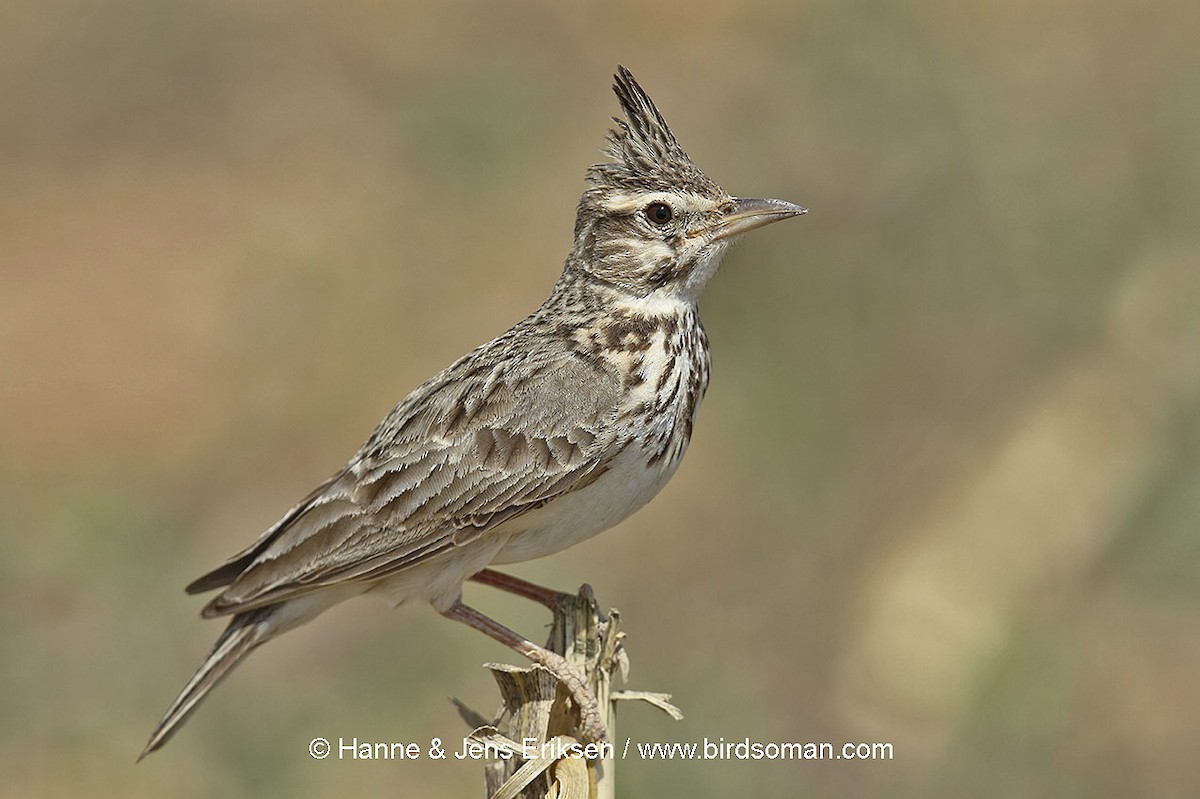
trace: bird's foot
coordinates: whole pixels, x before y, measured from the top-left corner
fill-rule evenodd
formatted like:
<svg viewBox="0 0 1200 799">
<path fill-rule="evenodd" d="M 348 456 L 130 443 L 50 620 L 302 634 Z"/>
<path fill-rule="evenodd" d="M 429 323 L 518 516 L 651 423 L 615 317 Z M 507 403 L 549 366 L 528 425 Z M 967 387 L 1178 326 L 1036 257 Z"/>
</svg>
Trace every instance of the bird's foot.
<svg viewBox="0 0 1200 799">
<path fill-rule="evenodd" d="M 608 740 L 608 734 L 600 713 L 599 704 L 585 677 L 562 656 L 530 641 L 478 611 L 466 605 L 460 600 L 442 612 L 444 616 L 466 624 L 520 653 L 534 663 L 548 670 L 566 687 L 579 712 L 580 720 L 579 727 L 581 735 L 589 741 L 604 742 Z"/>
<path fill-rule="evenodd" d="M 594 693 L 587 684 L 586 678 L 560 655 L 542 647 L 521 651 L 528 659 L 546 669 L 558 679 L 568 691 L 579 712 L 579 729 L 586 742 L 607 743 L 609 736 L 601 716 L 598 702 Z"/>
</svg>

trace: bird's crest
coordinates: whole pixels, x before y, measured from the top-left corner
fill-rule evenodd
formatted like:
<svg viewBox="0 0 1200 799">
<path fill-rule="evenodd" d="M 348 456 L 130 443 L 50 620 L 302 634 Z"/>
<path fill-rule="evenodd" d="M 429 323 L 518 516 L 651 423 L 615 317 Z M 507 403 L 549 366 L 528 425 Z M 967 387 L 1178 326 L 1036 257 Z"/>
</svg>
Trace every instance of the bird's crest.
<svg viewBox="0 0 1200 799">
<path fill-rule="evenodd" d="M 609 131 L 606 153 L 617 162 L 597 164 L 588 169 L 588 180 L 597 188 L 675 191 L 683 189 L 710 196 L 720 196 L 722 190 L 697 167 L 678 143 L 657 107 L 625 67 L 619 66 L 614 78 L 614 91 L 627 119 L 612 118 L 617 127 Z"/>
</svg>

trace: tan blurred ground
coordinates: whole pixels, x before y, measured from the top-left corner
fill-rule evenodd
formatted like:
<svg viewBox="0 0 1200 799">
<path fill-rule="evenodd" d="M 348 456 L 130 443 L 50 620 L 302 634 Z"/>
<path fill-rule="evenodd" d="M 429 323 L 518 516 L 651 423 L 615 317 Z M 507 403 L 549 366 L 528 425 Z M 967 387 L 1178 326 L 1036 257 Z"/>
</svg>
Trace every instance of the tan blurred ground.
<svg viewBox="0 0 1200 799">
<path fill-rule="evenodd" d="M 634 69 L 695 159 L 733 193 L 776 195 L 811 207 L 811 216 L 758 234 L 730 256 L 703 303 L 716 369 L 688 462 L 657 502 L 613 532 L 519 573 L 570 588 L 585 580 L 626 615 L 635 688 L 672 691 L 688 718 L 674 724 L 636 707 L 623 713 L 620 732 L 641 740 L 892 741 L 897 758 L 889 763 L 622 763 L 623 796 L 1182 797 L 1200 794 L 1200 203 L 1200 16 L 1194 3 L 524 3 L 174 3 L 9 2 L 0 19 L 0 628 L 0 796 L 480 796 L 481 769 L 459 763 L 314 763 L 304 751 L 314 735 L 425 742 L 462 735 L 446 694 L 489 709 L 495 696 L 479 663 L 509 656 L 481 637 L 427 615 L 352 603 L 255 655 L 164 751 L 136 768 L 132 762 L 158 716 L 218 633 L 181 586 L 240 547 L 353 452 L 384 412 L 417 382 L 537 306 L 561 268 L 579 192 L 615 106 L 608 79 L 618 61 Z M 472 600 L 533 635 L 546 620 L 536 610 L 472 589 Z"/>
</svg>

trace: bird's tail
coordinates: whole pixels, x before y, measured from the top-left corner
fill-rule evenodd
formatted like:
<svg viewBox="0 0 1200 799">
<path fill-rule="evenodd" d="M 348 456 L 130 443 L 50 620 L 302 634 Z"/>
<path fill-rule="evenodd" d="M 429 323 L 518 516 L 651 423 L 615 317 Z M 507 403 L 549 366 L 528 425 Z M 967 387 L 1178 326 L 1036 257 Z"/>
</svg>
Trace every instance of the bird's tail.
<svg viewBox="0 0 1200 799">
<path fill-rule="evenodd" d="M 227 628 L 218 639 L 209 654 L 169 708 L 153 732 L 145 748 L 139 757 L 139 761 L 165 744 L 215 686 L 257 646 L 281 631 L 270 620 L 283 605 L 279 604 L 240 613 L 234 616 Z"/>
</svg>

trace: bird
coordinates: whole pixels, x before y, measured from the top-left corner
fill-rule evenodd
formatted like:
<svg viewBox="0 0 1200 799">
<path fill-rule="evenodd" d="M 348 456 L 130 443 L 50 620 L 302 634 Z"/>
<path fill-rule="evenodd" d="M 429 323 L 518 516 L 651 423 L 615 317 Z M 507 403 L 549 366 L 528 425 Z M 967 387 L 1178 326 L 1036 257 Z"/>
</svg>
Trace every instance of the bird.
<svg viewBox="0 0 1200 799">
<path fill-rule="evenodd" d="M 202 618 L 230 617 L 227 627 L 155 728 L 138 760 L 165 744 L 215 686 L 253 650 L 346 599 L 363 594 L 379 595 L 394 606 L 427 603 L 444 616 L 468 624 L 552 671 L 569 690 L 592 740 L 604 737 L 594 697 L 566 661 L 462 602 L 462 585 L 470 579 L 544 602 L 552 592 L 490 568 L 551 555 L 614 526 L 653 498 L 674 474 L 691 440 L 695 415 L 710 379 L 710 347 L 698 314 L 698 302 L 730 244 L 751 229 L 806 213 L 806 208 L 783 200 L 733 197 L 705 174 L 681 147 L 658 109 L 627 68 L 618 65 L 613 86 L 623 117 L 613 116 L 604 151 L 608 160 L 590 167 L 576 213 L 572 247 L 550 295 L 533 313 L 420 385 L 390 411 L 348 463 L 307 495 L 245 549 L 187 586 L 189 594 L 221 590 L 202 608 Z"/>
</svg>

